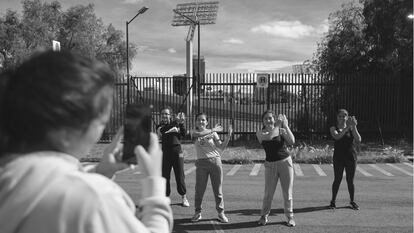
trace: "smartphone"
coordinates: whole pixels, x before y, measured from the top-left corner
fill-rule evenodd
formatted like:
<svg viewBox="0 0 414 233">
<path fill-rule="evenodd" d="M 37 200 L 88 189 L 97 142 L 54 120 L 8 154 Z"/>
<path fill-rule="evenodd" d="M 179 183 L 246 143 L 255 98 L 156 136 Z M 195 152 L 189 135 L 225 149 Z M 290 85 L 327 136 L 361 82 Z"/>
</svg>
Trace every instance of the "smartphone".
<svg viewBox="0 0 414 233">
<path fill-rule="evenodd" d="M 135 155 L 134 150 L 137 145 L 142 145 L 147 151 L 149 146 L 150 141 L 151 123 L 151 119 L 152 107 L 141 104 L 131 104 L 126 106 L 125 118 L 124 129 L 124 141 L 123 150 L 122 161 L 129 164 L 137 164 L 136 156 Z"/>
</svg>

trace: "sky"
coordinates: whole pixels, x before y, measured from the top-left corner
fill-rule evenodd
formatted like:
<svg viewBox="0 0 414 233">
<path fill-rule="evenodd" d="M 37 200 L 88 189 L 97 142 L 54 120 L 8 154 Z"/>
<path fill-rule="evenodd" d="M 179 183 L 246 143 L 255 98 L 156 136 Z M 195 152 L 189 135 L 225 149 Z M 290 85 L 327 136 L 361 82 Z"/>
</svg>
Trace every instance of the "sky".
<svg viewBox="0 0 414 233">
<path fill-rule="evenodd" d="M 206 73 L 240 73 L 260 71 L 291 71 L 291 66 L 312 58 L 320 41 L 328 29 L 328 17 L 330 13 L 340 9 L 341 5 L 351 0 L 215 0 L 220 2 L 215 24 L 201 26 L 201 55 L 205 57 L 206 67 Z M 90 3 L 94 3 L 96 15 L 101 18 L 106 25 L 111 24 L 125 33 L 126 29 L 125 23 L 135 16 L 140 8 L 144 6 L 149 8 L 145 13 L 140 15 L 129 24 L 129 41 L 138 46 L 138 53 L 132 61 L 131 75 L 139 75 L 169 76 L 186 73 L 186 44 L 185 40 L 189 26 L 172 27 L 173 10 L 177 4 L 192 2 L 197 0 L 60 0 L 63 10 L 79 4 L 86 5 Z M 7 8 L 21 12 L 21 2 L 17 0 L 0 0 L 0 14 L 4 14 Z M 197 56 L 197 33 L 195 33 L 193 44 L 193 54 Z"/>
</svg>

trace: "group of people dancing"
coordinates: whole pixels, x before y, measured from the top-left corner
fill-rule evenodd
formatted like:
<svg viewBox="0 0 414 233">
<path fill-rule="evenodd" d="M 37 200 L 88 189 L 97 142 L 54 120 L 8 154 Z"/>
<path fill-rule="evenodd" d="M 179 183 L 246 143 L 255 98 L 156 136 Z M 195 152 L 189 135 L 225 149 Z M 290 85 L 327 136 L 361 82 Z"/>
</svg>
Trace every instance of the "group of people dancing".
<svg viewBox="0 0 414 233">
<path fill-rule="evenodd" d="M 295 137 L 290 129 L 287 117 L 283 114 L 277 114 L 273 111 L 267 110 L 262 115 L 263 127 L 256 132 L 257 139 L 265 151 L 265 187 L 260 219 L 258 221 L 258 225 L 267 225 L 274 195 L 278 181 L 280 180 L 284 202 L 284 210 L 287 226 L 296 226 L 293 210 L 293 188 L 294 172 L 292 158 L 286 149 L 286 145 L 294 145 Z M 218 214 L 218 220 L 223 223 L 230 222 L 224 212 L 224 205 L 222 188 L 223 174 L 221 156 L 229 141 L 233 130 L 230 124 L 228 134 L 222 143 L 217 133 L 223 130 L 220 124 L 208 129 L 208 118 L 206 113 L 200 113 L 196 115 L 195 128 L 189 132 L 194 140 L 197 156 L 196 165 L 195 204 L 195 213 L 190 221 L 196 222 L 202 219 L 201 210 L 202 199 L 207 185 L 208 177 L 210 177 Z M 330 133 L 335 141 L 333 158 L 334 176 L 334 181 L 332 185 L 332 198 L 329 205 L 330 208 L 336 208 L 336 198 L 343 175 L 345 169 L 350 199 L 350 205 L 352 209 L 358 210 L 359 206 L 354 200 L 354 186 L 353 182 L 356 168 L 356 152 L 354 144 L 361 141 L 361 137 L 357 129 L 357 119 L 353 116 L 348 116 L 348 110 L 340 109 L 337 114 L 337 125 L 330 127 Z M 172 167 L 174 170 L 178 192 L 182 197 L 182 206 L 189 207 L 190 205 L 186 196 L 186 189 L 184 173 L 184 158 L 180 144 L 180 137 L 184 136 L 186 131 L 183 117 L 174 118 L 173 110 L 169 106 L 161 109 L 161 123 L 157 127 L 158 134 L 162 140 L 162 146 L 164 155 L 163 164 L 163 177 L 167 179 L 166 195 L 169 196 L 171 190 L 169 181 Z M 176 151 L 174 155 L 170 153 L 174 147 Z"/>
<path fill-rule="evenodd" d="M 161 121 L 157 128 L 158 135 L 150 132 L 150 144 L 148 148 L 138 145 L 134 149 L 142 175 L 140 200 L 137 204 L 113 179 L 117 171 L 130 168 L 127 164 L 119 161 L 122 156 L 122 130 L 118 131 L 110 144 L 106 146 L 99 164 L 91 171 L 86 171 L 78 160 L 88 153 L 99 140 L 110 117 L 113 102 L 114 86 L 113 75 L 108 65 L 96 60 L 66 51 L 45 51 L 33 55 L 14 69 L 3 72 L 0 76 L 0 223 L 2 233 L 26 232 L 59 233 L 124 232 L 171 232 L 173 227 L 173 214 L 170 204 L 170 172 L 174 169 L 177 186 L 184 207 L 189 207 L 184 174 L 184 159 L 180 139 L 186 132 L 183 116 L 175 116 L 171 108 L 161 109 Z M 267 111 L 262 115 L 263 127 L 257 131 L 257 137 L 266 152 L 264 196 L 259 224 L 263 225 L 267 223 L 276 186 L 279 179 L 282 187 L 287 225 L 296 226 L 293 214 L 293 181 L 294 175 L 291 157 L 286 150 L 286 144 L 296 143 L 285 115 Z M 195 212 L 191 220 L 196 222 L 202 219 L 202 203 L 208 180 L 210 177 L 219 221 L 225 223 L 229 222 L 224 210 L 223 187 L 223 173 L 221 156 L 230 139 L 233 129 L 229 128 L 225 139 L 221 141 L 218 133 L 224 130 L 219 124 L 210 128 L 207 114 L 200 113 L 196 115 L 196 128 L 190 131 L 197 152 L 194 206 Z M 355 117 L 349 117 L 347 110 L 340 110 L 337 117 L 337 124 L 331 128 L 331 134 L 335 141 L 334 164 L 335 178 L 332 187 L 331 208 L 335 208 L 336 196 L 345 168 L 352 209 L 359 209 L 354 200 L 354 187 L 353 182 L 356 164 L 356 155 L 353 141 L 361 141 Z"/>
</svg>

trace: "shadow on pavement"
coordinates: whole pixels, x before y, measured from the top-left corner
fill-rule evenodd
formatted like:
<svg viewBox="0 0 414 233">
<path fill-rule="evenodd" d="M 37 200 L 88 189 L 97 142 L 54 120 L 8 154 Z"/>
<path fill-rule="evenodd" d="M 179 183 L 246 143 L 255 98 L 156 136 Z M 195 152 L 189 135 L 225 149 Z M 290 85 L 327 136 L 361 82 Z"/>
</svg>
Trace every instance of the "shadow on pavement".
<svg viewBox="0 0 414 233">
<path fill-rule="evenodd" d="M 217 219 L 213 218 L 211 219 L 203 219 L 198 222 L 194 223 L 188 218 L 185 219 L 174 219 L 174 225 L 173 232 L 178 233 L 182 233 L 202 231 L 215 231 L 217 227 L 216 227 L 209 221 L 212 221 L 219 226 L 220 229 L 225 230 L 233 229 L 254 228 L 259 228 L 263 226 L 258 225 L 257 220 L 248 222 L 244 222 L 232 223 L 230 218 L 230 223 L 219 223 Z M 266 225 L 285 225 L 287 224 L 283 221 L 279 222 L 270 222 Z"/>
<path fill-rule="evenodd" d="M 229 214 L 236 214 L 250 216 L 260 216 L 261 209 L 241 209 L 239 210 L 227 210 L 226 213 Z M 317 206 L 315 207 L 295 208 L 294 208 L 293 212 L 296 213 L 302 213 L 318 211 L 327 210 L 331 209 L 328 207 L 330 206 Z M 273 215 L 280 214 L 284 214 L 284 209 L 280 208 L 278 209 L 272 209 L 270 213 L 271 217 Z M 337 209 L 346 208 L 350 208 L 347 206 L 343 206 L 345 207 L 337 207 Z"/>
</svg>

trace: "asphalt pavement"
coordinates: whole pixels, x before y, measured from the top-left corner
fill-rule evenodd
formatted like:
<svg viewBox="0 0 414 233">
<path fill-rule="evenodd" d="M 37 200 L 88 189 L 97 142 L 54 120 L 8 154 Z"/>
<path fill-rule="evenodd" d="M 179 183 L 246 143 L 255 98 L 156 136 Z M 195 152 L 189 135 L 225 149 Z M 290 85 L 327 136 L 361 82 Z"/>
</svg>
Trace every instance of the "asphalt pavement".
<svg viewBox="0 0 414 233">
<path fill-rule="evenodd" d="M 337 199 L 337 209 L 334 210 L 327 208 L 331 197 L 331 186 L 333 179 L 333 169 L 331 165 L 295 164 L 295 174 L 293 198 L 296 227 L 288 227 L 283 212 L 283 203 L 280 184 L 278 184 L 274 198 L 269 223 L 265 226 L 258 226 L 256 222 L 259 218 L 264 189 L 264 169 L 263 164 L 231 165 L 227 164 L 223 165 L 224 175 L 224 182 L 223 189 L 226 215 L 230 218 L 230 223 L 218 223 L 211 185 L 208 184 L 203 202 L 202 220 L 194 224 L 190 220 L 194 212 L 195 167 L 193 163 L 185 164 L 187 195 L 191 206 L 187 208 L 181 206 L 181 198 L 176 189 L 173 172 L 171 181 L 172 189 L 171 199 L 175 222 L 173 232 L 230 232 L 234 233 L 253 232 L 299 232 L 304 233 L 338 232 L 345 233 L 382 232 L 386 233 L 413 232 L 413 163 L 387 164 L 360 164 L 355 176 L 355 201 L 360 205 L 361 209 L 356 211 L 349 208 L 349 198 L 345 176 L 341 184 Z M 141 175 L 138 168 L 118 173 L 115 181 L 129 193 L 137 203 L 140 189 L 139 182 Z"/>
</svg>

